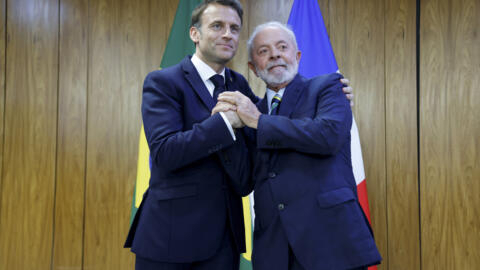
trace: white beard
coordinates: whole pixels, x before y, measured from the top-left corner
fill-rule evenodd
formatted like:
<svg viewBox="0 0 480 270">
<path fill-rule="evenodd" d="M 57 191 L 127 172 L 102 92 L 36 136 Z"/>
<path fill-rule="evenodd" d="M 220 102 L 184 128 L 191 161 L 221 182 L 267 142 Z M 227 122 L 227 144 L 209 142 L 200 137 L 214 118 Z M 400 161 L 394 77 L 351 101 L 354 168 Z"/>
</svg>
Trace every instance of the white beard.
<svg viewBox="0 0 480 270">
<path fill-rule="evenodd" d="M 255 66 L 257 73 L 262 80 L 269 86 L 276 87 L 290 81 L 294 78 L 298 71 L 298 64 L 295 60 L 293 65 L 288 65 L 282 60 L 277 60 L 279 61 L 269 63 L 266 67 L 262 70 Z M 268 71 L 269 68 L 276 65 L 286 65 L 286 70 L 279 74 L 270 74 Z"/>
</svg>

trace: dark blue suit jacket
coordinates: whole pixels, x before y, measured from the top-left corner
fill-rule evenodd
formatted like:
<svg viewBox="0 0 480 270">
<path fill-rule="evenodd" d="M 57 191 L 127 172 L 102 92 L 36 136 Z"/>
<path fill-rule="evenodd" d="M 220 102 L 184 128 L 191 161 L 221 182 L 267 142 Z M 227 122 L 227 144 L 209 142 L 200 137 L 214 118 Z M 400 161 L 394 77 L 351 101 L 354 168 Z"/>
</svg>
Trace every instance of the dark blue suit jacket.
<svg viewBox="0 0 480 270">
<path fill-rule="evenodd" d="M 280 269 L 271 263 L 275 261 L 275 246 L 271 245 L 272 233 L 281 226 L 296 257 L 306 269 L 347 269 L 379 263 L 381 258 L 375 244 L 369 224 L 358 202 L 356 186 L 351 165 L 350 146 L 350 131 L 352 120 L 352 113 L 348 102 L 341 89 L 340 74 L 329 74 L 308 80 L 298 75 L 294 79 L 287 87 L 279 107 L 279 115 L 262 114 L 259 120 L 257 131 L 253 138 L 256 142 L 257 148 L 255 155 L 255 224 L 253 258 L 255 270 Z M 261 112 L 267 113 L 266 98 L 257 104 Z"/>
<path fill-rule="evenodd" d="M 214 255 L 218 249 L 226 229 L 231 227 L 237 251 L 245 252 L 244 233 L 244 226 L 241 195 L 246 195 L 245 182 L 249 181 L 251 169 L 242 129 L 236 132 L 236 142 L 232 137 L 223 119 L 218 113 L 211 117 L 211 110 L 216 105 L 189 58 L 185 57 L 178 65 L 149 73 L 145 80 L 143 89 L 142 114 L 146 137 L 149 145 L 152 163 L 149 187 L 138 210 L 126 241 L 125 247 L 132 247 L 132 251 L 142 257 L 164 262 L 190 262 L 204 260 Z M 225 73 L 227 90 L 239 90 L 256 102 L 257 98 L 252 92 L 243 76 L 227 68 Z"/>
</svg>

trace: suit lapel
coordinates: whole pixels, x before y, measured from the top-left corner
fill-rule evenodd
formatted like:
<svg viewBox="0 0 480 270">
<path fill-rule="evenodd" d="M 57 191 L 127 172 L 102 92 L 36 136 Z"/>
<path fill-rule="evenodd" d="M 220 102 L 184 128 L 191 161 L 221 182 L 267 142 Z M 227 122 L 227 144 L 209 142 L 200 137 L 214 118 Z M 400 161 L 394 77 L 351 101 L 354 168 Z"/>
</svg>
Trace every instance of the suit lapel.
<svg viewBox="0 0 480 270">
<path fill-rule="evenodd" d="M 291 115 L 297 104 L 298 99 L 301 95 L 301 91 L 302 92 L 304 88 L 303 77 L 302 77 L 298 74 L 297 74 L 290 84 L 288 84 L 286 88 L 279 107 L 279 111 L 278 114 L 280 115 L 289 117 Z"/>
<path fill-rule="evenodd" d="M 263 114 L 268 114 L 268 103 L 267 105 L 268 100 L 267 95 L 266 92 L 264 98 L 257 103 L 257 107 L 259 111 Z"/>
<path fill-rule="evenodd" d="M 298 74 L 297 74 L 290 84 L 288 84 L 282 97 L 282 100 L 279 107 L 278 115 L 290 117 L 296 106 L 299 98 L 304 88 L 304 78 Z M 278 158 L 279 150 L 274 150 L 270 152 L 269 159 L 269 165 L 271 169 L 276 163 Z"/>
<path fill-rule="evenodd" d="M 185 75 L 186 80 L 187 80 L 192 88 L 197 94 L 202 101 L 210 112 L 212 110 L 215 104 L 213 99 L 198 73 L 188 56 L 183 59 L 182 63 L 182 67 Z"/>
</svg>

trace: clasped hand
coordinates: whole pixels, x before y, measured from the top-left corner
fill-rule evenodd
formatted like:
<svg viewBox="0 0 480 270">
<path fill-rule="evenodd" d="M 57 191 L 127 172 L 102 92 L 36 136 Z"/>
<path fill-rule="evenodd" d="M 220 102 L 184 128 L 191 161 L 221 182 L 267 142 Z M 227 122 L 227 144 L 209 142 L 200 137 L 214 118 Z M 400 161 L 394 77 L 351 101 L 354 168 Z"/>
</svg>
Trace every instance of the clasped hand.
<svg viewBox="0 0 480 270">
<path fill-rule="evenodd" d="M 261 114 L 251 100 L 240 92 L 238 91 L 232 92 L 228 91 L 221 93 L 218 97 L 218 102 L 212 111 L 212 115 L 218 112 L 223 112 L 230 122 L 231 126 L 235 128 L 246 126 L 256 129 L 258 124 L 258 120 Z"/>
</svg>

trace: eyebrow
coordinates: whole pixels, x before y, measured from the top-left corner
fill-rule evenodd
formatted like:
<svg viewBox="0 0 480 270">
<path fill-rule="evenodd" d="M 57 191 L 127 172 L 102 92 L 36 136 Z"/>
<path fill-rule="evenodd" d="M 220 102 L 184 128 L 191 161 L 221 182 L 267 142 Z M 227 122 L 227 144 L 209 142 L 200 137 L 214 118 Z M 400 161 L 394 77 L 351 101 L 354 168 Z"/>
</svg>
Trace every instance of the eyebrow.
<svg viewBox="0 0 480 270">
<path fill-rule="evenodd" d="M 207 25 L 211 25 L 216 23 L 220 23 L 226 25 L 224 24 L 229 24 L 225 21 L 221 20 L 215 20 L 209 24 Z M 233 23 L 232 23 L 229 25 L 241 27 L 241 24 Z"/>
</svg>

